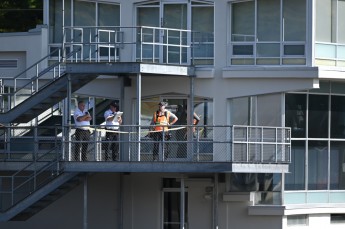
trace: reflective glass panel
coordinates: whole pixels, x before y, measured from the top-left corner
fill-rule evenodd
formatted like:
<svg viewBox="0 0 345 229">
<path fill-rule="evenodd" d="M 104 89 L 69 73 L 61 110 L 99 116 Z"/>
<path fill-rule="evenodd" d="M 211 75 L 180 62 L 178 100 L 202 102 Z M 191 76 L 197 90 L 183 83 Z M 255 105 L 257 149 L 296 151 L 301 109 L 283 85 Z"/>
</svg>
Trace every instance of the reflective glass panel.
<svg viewBox="0 0 345 229">
<path fill-rule="evenodd" d="M 345 188 L 345 142 L 331 142 L 330 161 L 330 189 L 333 190 L 344 190 Z"/>
<path fill-rule="evenodd" d="M 328 104 L 328 100 L 329 96 L 327 95 L 309 95 L 309 111 L 308 128 L 308 132 L 309 138 L 327 138 L 328 136 Z"/>
<path fill-rule="evenodd" d="M 293 138 L 297 137 L 301 138 L 306 136 L 306 95 L 302 94 L 286 94 L 285 101 L 285 126 L 287 127 L 291 127 L 291 134 Z"/>
<path fill-rule="evenodd" d="M 328 149 L 327 145 L 328 145 L 327 141 L 309 141 L 308 146 L 309 147 L 308 154 L 308 189 L 311 190 L 323 190 L 327 189 L 328 185 Z"/>
<path fill-rule="evenodd" d="M 285 189 L 288 190 L 304 190 L 305 188 L 305 141 L 292 141 L 291 154 L 291 163 L 289 166 L 289 171 L 290 172 L 285 175 Z"/>
<path fill-rule="evenodd" d="M 343 96 L 331 96 L 331 137 L 334 138 L 345 138 L 345 105 L 344 107 L 345 101 L 345 97 Z"/>
</svg>

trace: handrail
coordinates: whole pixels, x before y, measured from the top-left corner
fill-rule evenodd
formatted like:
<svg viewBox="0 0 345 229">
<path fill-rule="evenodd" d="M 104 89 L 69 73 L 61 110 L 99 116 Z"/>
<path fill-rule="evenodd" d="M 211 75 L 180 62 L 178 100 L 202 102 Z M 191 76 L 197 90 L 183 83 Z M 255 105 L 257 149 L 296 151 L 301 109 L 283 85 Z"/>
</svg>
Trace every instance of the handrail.
<svg viewBox="0 0 345 229">
<path fill-rule="evenodd" d="M 10 78 L 13 79 L 19 78 L 19 76 L 20 76 L 32 68 L 36 66 L 40 63 L 48 58 L 54 54 L 59 51 L 61 51 L 61 48 L 57 49 L 52 52 L 39 60 L 26 69 L 20 73 L 13 77 Z"/>
<path fill-rule="evenodd" d="M 57 147 L 43 154 L 39 157 L 22 168 L 13 174 L 9 176 L 0 176 L 0 178 L 5 179 L 9 179 L 11 184 L 11 188 L 5 192 L 2 190 L 0 190 L 0 193 L 6 193 L 11 195 L 11 201 L 10 206 L 1 206 L 0 211 L 5 211 L 21 201 L 34 192 L 43 185 L 47 184 L 51 180 L 63 172 L 63 168 L 58 164 L 60 164 L 59 153 Z M 50 176 L 46 179 L 42 180 L 38 180 L 38 176 L 43 173 L 49 171 Z M 29 182 L 33 182 L 33 186 L 23 192 L 21 188 L 25 187 Z M 18 184 L 15 184 L 15 179 L 18 177 L 24 178 L 26 179 Z M 20 174 L 26 171 L 32 171 L 32 174 L 28 176 L 21 176 Z M 47 158 L 47 155 L 51 155 L 53 153 L 54 157 L 50 160 L 42 160 L 43 158 Z M 15 198 L 16 192 L 18 191 L 21 193 L 20 198 Z M 42 163 L 44 164 L 41 167 L 37 164 Z M 31 167 L 34 170 L 30 170 Z"/>
<path fill-rule="evenodd" d="M 63 157 L 65 161 L 75 161 L 77 157 L 81 158 L 80 153 L 84 155 L 90 161 L 104 161 L 106 158 L 106 150 L 112 149 L 112 144 L 117 144 L 123 152 L 123 157 L 120 161 L 153 161 L 155 152 L 160 155 L 159 162 L 168 159 L 161 156 L 166 152 L 171 155 L 167 158 L 171 161 L 200 162 L 203 161 L 213 162 L 217 161 L 241 163 L 266 163 L 283 164 L 291 162 L 291 129 L 287 127 L 220 125 L 191 126 L 189 125 L 173 126 L 167 131 L 162 131 L 163 138 L 155 138 L 156 131 L 151 132 L 152 126 L 141 125 L 139 129 L 137 125 L 121 125 L 120 130 L 113 130 L 122 137 L 118 140 L 107 140 L 105 137 L 107 132 L 112 131 L 106 129 L 101 125 L 96 125 L 87 127 L 90 131 L 90 139 L 86 141 L 78 138 L 75 126 L 52 126 L 46 127 L 42 126 L 34 127 L 4 127 L 13 131 L 7 131 L 13 135 L 8 136 L 4 145 L 13 145 L 14 143 L 16 148 L 9 151 L 9 160 L 19 155 L 25 156 L 31 154 L 31 150 L 23 148 L 28 146 L 40 151 L 40 142 L 44 143 L 61 145 L 65 151 Z M 20 134 L 23 129 L 28 130 L 36 128 L 36 131 L 29 132 L 35 134 L 25 138 L 15 135 L 16 133 Z M 82 152 L 75 148 L 84 144 L 87 144 L 82 150 Z M 170 148 L 162 147 L 161 143 L 170 145 Z M 193 135 L 186 134 L 193 131 Z M 76 157 L 74 153 L 79 152 Z M 136 150 L 140 148 L 140 152 Z"/>
<path fill-rule="evenodd" d="M 63 59 L 59 57 L 59 61 L 58 62 L 51 65 L 39 72 L 33 77 L 27 79 L 29 82 L 17 88 L 17 80 L 19 79 L 19 75 L 13 78 L 3 78 L 3 80 L 7 80 L 14 81 L 14 88 L 13 92 L 3 93 L 2 94 L 3 98 L 5 96 L 9 97 L 7 101 L 13 101 L 13 105 L 11 102 L 8 102 L 8 111 L 17 105 L 17 99 L 18 93 L 22 90 L 28 89 L 31 88 L 29 93 L 24 95 L 29 96 L 30 96 L 36 93 L 44 88 L 50 83 L 54 81 L 61 76 L 61 75 L 65 73 L 59 71 L 59 74 L 56 78 L 55 76 L 49 81 L 48 81 L 43 85 L 38 86 L 38 80 L 44 75 L 57 67 L 60 67 L 63 62 L 64 64 L 64 62 L 75 54 L 81 51 L 79 50 L 81 49 L 77 49 L 67 54 L 65 59 Z M 44 58 L 37 62 L 36 61 L 36 66 L 45 59 Z M 50 57 L 54 52 L 50 53 L 52 54 L 45 56 L 46 59 Z M 13 100 L 11 99 L 13 96 Z M 4 81 L 3 84 L 5 84 Z M 59 54 L 60 56 L 60 51 Z M 26 71 L 28 70 L 27 68 Z M 5 112 L 7 111 L 2 111 Z"/>
</svg>

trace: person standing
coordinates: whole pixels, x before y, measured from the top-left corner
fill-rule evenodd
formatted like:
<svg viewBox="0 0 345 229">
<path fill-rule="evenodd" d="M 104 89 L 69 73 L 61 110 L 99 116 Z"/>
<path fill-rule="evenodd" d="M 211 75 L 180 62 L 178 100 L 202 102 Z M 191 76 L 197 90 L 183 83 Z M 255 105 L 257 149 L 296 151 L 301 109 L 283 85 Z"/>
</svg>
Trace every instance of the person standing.
<svg viewBox="0 0 345 229">
<path fill-rule="evenodd" d="M 92 118 L 88 111 L 85 107 L 85 105 L 84 101 L 80 101 L 78 102 L 78 106 L 76 109 L 74 113 L 74 119 L 76 127 L 75 135 L 76 141 L 74 152 L 74 160 L 77 161 L 86 161 L 87 157 L 88 143 L 90 139 L 90 132 L 89 128 L 90 124 L 90 120 L 92 120 Z"/>
<path fill-rule="evenodd" d="M 159 148 L 160 141 L 163 141 L 163 137 L 164 135 L 164 140 L 169 140 L 170 133 L 168 133 L 168 127 L 173 124 L 177 122 L 178 119 L 177 116 L 168 110 L 166 110 L 166 105 L 167 107 L 168 103 L 162 101 L 157 105 L 159 105 L 159 109 L 153 114 L 153 119 L 152 117 L 151 125 L 155 125 L 154 126 L 153 130 L 156 132 L 153 132 L 154 145 L 153 150 L 153 160 L 158 160 L 158 156 Z M 168 156 L 169 152 L 168 153 L 169 149 L 167 142 L 163 147 L 165 150 L 165 160 Z"/>
<path fill-rule="evenodd" d="M 106 134 L 105 153 L 105 159 L 106 161 L 110 158 L 109 153 L 109 146 L 112 153 L 112 160 L 115 161 L 119 160 L 119 145 L 118 141 L 119 139 L 119 135 L 118 131 L 119 127 L 122 123 L 122 119 L 120 113 L 118 104 L 114 103 L 114 102 L 110 104 L 109 108 L 106 112 L 105 110 L 104 116 L 106 124 L 105 126 L 106 130 Z"/>
</svg>

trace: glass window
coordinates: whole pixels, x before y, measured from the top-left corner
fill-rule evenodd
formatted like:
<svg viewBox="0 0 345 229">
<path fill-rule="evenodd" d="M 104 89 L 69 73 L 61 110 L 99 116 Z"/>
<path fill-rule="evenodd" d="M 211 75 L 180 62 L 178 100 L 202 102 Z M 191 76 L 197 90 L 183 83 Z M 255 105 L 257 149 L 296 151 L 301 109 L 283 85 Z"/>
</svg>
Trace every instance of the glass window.
<svg viewBox="0 0 345 229">
<path fill-rule="evenodd" d="M 111 4 L 107 4 L 99 3 L 98 6 L 98 25 L 101 26 L 120 26 L 120 7 L 119 5 Z"/>
<path fill-rule="evenodd" d="M 345 214 L 331 214 L 330 216 L 330 220 L 331 224 L 345 224 Z"/>
<path fill-rule="evenodd" d="M 279 57 L 280 55 L 280 44 L 257 44 L 257 57 Z"/>
<path fill-rule="evenodd" d="M 335 82 L 331 84 L 331 92 L 335 94 L 345 94 L 345 83 L 337 82 L 335 84 Z"/>
<path fill-rule="evenodd" d="M 331 99 L 331 137 L 334 138 L 345 138 L 345 105 L 344 107 L 345 101 L 345 97 L 343 96 L 332 96 Z"/>
<path fill-rule="evenodd" d="M 284 37 L 284 41 L 305 41 L 306 39 L 306 1 L 304 0 L 284 0 L 283 3 L 283 9 Z"/>
<path fill-rule="evenodd" d="M 285 99 L 285 126 L 287 127 L 291 127 L 291 136 L 294 138 L 298 138 L 296 137 L 302 138 L 306 136 L 306 95 L 302 94 L 286 94 Z"/>
<path fill-rule="evenodd" d="M 338 24 L 337 28 L 338 32 L 338 41 L 336 42 L 344 44 L 345 42 L 345 13 L 344 15 L 345 9 L 345 0 L 338 0 L 338 18 L 337 22 Z"/>
<path fill-rule="evenodd" d="M 74 1 L 74 14 L 73 12 L 74 18 L 74 25 L 79 26 L 94 26 L 96 25 L 95 8 L 95 3 L 82 1 Z"/>
<path fill-rule="evenodd" d="M 284 45 L 284 55 L 288 56 L 289 55 L 299 55 L 304 56 L 305 54 L 305 46 L 303 45 Z"/>
<path fill-rule="evenodd" d="M 302 214 L 304 215 L 291 215 L 287 216 L 287 226 L 304 226 L 302 225 L 307 226 L 308 224 L 308 215 Z"/>
<path fill-rule="evenodd" d="M 63 15 L 62 5 L 62 1 L 56 0 L 52 1 L 49 1 L 49 37 L 50 43 L 62 43 L 63 39 L 62 23 Z M 71 15 L 71 1 L 69 0 L 65 0 L 65 15 Z M 69 17 L 65 17 L 65 26 L 70 26 L 71 24 L 71 18 Z M 67 34 L 67 37 L 70 37 L 70 34 Z"/>
<path fill-rule="evenodd" d="M 285 174 L 285 189 L 288 190 L 304 190 L 305 188 L 305 141 L 292 141 L 291 154 L 291 162 L 289 166 L 289 173 Z"/>
<path fill-rule="evenodd" d="M 203 58 L 205 61 L 202 63 L 207 64 L 213 64 L 214 50 L 214 12 L 213 7 L 197 6 L 192 6 L 192 31 L 196 33 L 193 34 L 192 42 L 195 42 L 195 46 L 193 48 L 193 55 L 195 59 Z"/>
<path fill-rule="evenodd" d="M 146 26 L 159 27 L 159 8 L 157 7 L 138 7 L 137 12 L 137 25 L 140 26 Z"/>
<path fill-rule="evenodd" d="M 280 41 L 280 1 L 274 0 L 257 0 L 257 37 L 258 41 Z"/>
<path fill-rule="evenodd" d="M 254 41 L 255 39 L 255 1 L 248 1 L 244 2 L 236 3 L 232 4 L 232 13 L 231 11 L 232 19 L 232 41 Z"/>
<path fill-rule="evenodd" d="M 258 96 L 257 101 L 257 116 L 258 120 L 257 125 L 262 126 L 282 126 L 281 117 L 281 94 L 270 94 L 268 95 L 264 95 Z"/>
<path fill-rule="evenodd" d="M 181 228 L 180 225 L 180 221 L 181 203 L 180 199 L 181 193 L 179 192 L 164 192 L 164 198 L 163 202 L 164 206 L 164 217 L 163 228 L 166 229 L 177 229 Z M 188 194 L 186 191 L 185 196 L 185 211 L 184 209 L 185 215 L 185 223 L 188 222 Z"/>
<path fill-rule="evenodd" d="M 231 125 L 249 125 L 249 107 L 250 109 L 249 102 L 250 97 L 240 97 L 242 98 L 237 98 L 231 99 L 230 112 L 230 121 Z"/>
<path fill-rule="evenodd" d="M 331 142 L 330 161 L 330 189 L 333 190 L 344 190 L 345 188 L 345 175 L 344 171 L 345 167 L 345 142 Z"/>
<path fill-rule="evenodd" d="M 315 1 L 316 5 L 316 14 L 315 12 L 316 18 L 316 41 L 323 42 L 332 42 L 332 7 L 331 0 L 317 0 Z"/>
<path fill-rule="evenodd" d="M 328 145 L 327 141 L 309 141 L 308 146 L 309 147 L 308 154 L 308 189 L 311 190 L 324 190 L 328 189 L 328 149 L 327 145 Z"/>
<path fill-rule="evenodd" d="M 308 132 L 309 138 L 327 138 L 328 136 L 328 111 L 329 107 L 328 104 L 328 100 L 329 96 L 327 95 L 309 95 L 309 111 L 308 128 Z"/>
</svg>

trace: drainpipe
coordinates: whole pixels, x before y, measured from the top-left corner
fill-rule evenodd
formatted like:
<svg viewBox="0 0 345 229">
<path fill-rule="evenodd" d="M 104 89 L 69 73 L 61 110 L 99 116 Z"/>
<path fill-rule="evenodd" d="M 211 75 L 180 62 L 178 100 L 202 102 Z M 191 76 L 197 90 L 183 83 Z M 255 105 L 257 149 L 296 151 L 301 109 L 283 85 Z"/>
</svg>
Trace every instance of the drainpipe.
<svg viewBox="0 0 345 229">
<path fill-rule="evenodd" d="M 137 117 L 136 117 L 138 128 L 138 133 L 142 132 L 141 131 L 141 73 L 138 73 L 137 76 L 137 92 L 136 90 L 137 98 L 137 105 L 136 103 Z M 137 137 L 137 156 L 135 159 L 136 161 L 140 161 L 140 134 L 138 134 Z M 131 157 L 130 160 L 132 160 Z"/>
<path fill-rule="evenodd" d="M 180 189 L 180 209 L 181 207 L 180 212 L 180 229 L 185 229 L 184 225 L 185 219 L 185 189 L 184 178 L 182 175 L 180 186 L 181 184 Z"/>
<path fill-rule="evenodd" d="M 88 228 L 87 219 L 87 208 L 88 202 L 87 198 L 88 192 L 87 193 L 88 183 L 87 176 L 85 173 L 84 182 L 84 193 L 83 198 L 84 196 L 83 201 L 83 229 L 87 229 Z"/>
<path fill-rule="evenodd" d="M 219 173 L 215 173 L 214 177 L 214 181 L 213 200 L 213 228 L 218 229 L 218 194 L 219 196 L 218 189 L 218 184 L 219 186 L 218 177 Z"/>
</svg>

